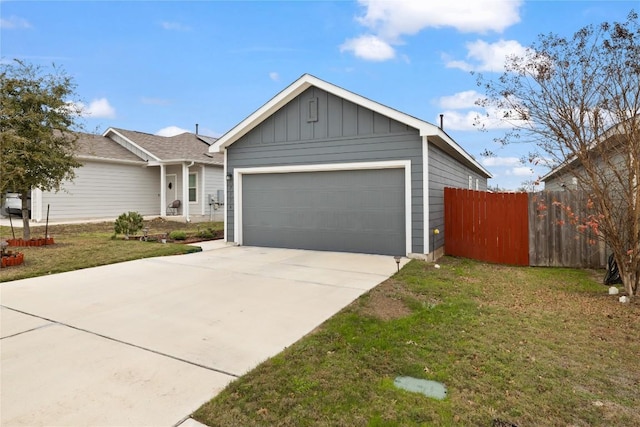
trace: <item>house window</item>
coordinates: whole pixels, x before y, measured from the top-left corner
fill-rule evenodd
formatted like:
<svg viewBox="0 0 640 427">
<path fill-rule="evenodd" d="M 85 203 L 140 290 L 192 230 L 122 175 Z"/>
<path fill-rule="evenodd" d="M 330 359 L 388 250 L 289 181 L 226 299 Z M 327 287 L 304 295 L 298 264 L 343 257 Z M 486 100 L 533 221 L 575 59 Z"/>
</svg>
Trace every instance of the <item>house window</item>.
<svg viewBox="0 0 640 427">
<path fill-rule="evenodd" d="M 473 177 L 471 176 L 469 176 L 468 187 L 468 189 L 472 190 L 473 188 Z"/>
<path fill-rule="evenodd" d="M 189 173 L 189 186 L 188 190 L 189 194 L 189 202 L 197 202 L 197 173 Z"/>
<path fill-rule="evenodd" d="M 479 180 L 477 177 L 475 180 L 475 190 L 479 190 Z"/>
</svg>

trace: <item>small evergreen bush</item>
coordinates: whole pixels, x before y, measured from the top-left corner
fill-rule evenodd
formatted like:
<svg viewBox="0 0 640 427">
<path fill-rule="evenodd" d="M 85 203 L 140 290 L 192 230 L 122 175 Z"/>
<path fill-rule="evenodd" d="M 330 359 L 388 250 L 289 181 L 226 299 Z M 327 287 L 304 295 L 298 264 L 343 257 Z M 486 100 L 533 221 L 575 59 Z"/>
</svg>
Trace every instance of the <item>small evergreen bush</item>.
<svg viewBox="0 0 640 427">
<path fill-rule="evenodd" d="M 137 212 L 131 212 L 121 214 L 116 220 L 114 228 L 115 234 L 123 234 L 126 236 L 134 235 L 143 228 L 143 217 Z"/>
<path fill-rule="evenodd" d="M 169 239 L 174 240 L 185 240 L 187 236 L 185 231 L 175 230 L 169 234 Z"/>
<path fill-rule="evenodd" d="M 205 230 L 199 231 L 197 235 L 199 238 L 210 239 L 214 237 L 214 235 L 211 229 L 207 229 Z"/>
</svg>

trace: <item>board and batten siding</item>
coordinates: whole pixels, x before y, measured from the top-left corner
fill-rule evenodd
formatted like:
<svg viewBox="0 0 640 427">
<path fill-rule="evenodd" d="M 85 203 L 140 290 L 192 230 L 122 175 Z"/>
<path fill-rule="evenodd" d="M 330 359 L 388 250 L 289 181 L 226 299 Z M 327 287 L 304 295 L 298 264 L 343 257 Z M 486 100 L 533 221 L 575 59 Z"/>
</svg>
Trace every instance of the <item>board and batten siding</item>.
<svg viewBox="0 0 640 427">
<path fill-rule="evenodd" d="M 157 215 L 159 203 L 159 167 L 151 168 L 135 165 L 86 161 L 81 168 L 76 169 L 76 176 L 74 180 L 63 183 L 61 190 L 57 192 L 42 192 L 43 221 L 46 216 L 47 205 L 50 205 L 49 220 L 70 219 L 109 218 L 117 218 L 120 214 L 130 211 L 136 211 L 142 215 Z M 135 187 L 135 191 L 130 190 Z"/>
<path fill-rule="evenodd" d="M 422 140 L 418 130 L 315 87 L 311 87 L 291 101 L 233 144 L 227 148 L 227 173 L 233 173 L 234 168 L 367 162 L 398 160 L 411 160 L 412 252 L 424 253 L 423 220 Z M 233 184 L 230 180 L 227 190 L 227 240 L 234 241 Z"/>
<path fill-rule="evenodd" d="M 469 177 L 471 177 L 472 183 L 472 189 L 476 191 L 476 179 L 478 184 L 477 189 L 483 191 L 487 191 L 487 178 L 475 171 L 465 166 L 451 157 L 441 149 L 430 143 L 428 152 L 429 210 L 429 227 L 426 231 L 430 239 L 434 239 L 433 230 L 437 228 L 441 232 L 435 238 L 435 250 L 443 246 L 446 233 L 444 225 L 444 188 L 448 187 L 469 189 Z"/>
</svg>

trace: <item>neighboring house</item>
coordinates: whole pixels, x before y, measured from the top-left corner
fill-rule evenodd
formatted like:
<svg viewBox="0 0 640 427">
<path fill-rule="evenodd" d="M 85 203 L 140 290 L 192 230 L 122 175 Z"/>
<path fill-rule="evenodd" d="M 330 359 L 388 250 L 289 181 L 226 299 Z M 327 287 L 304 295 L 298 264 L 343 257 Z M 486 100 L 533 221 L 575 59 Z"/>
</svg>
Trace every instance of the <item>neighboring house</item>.
<svg viewBox="0 0 640 427">
<path fill-rule="evenodd" d="M 596 177 L 599 188 L 607 188 L 611 191 L 617 191 L 628 186 L 630 182 L 636 182 L 637 186 L 638 177 L 633 175 L 636 163 L 640 159 L 638 154 L 633 155 L 633 147 L 640 149 L 638 136 L 640 115 L 609 128 L 601 137 L 590 143 L 585 152 L 593 159 L 589 164 Z M 572 157 L 552 170 L 540 179 L 545 185 L 545 191 L 553 191 L 576 190 L 580 188 L 579 180 L 587 183 L 594 182 L 587 175 L 581 162 L 576 157 Z M 628 136 L 635 134 L 635 138 Z"/>
<path fill-rule="evenodd" d="M 72 182 L 64 182 L 59 192 L 32 191 L 31 203 L 33 220 L 42 221 L 46 219 L 48 205 L 50 220 L 74 219 L 115 218 L 123 212 L 136 211 L 145 216 L 157 216 L 178 215 L 187 220 L 197 217 L 212 217 L 222 200 L 224 182 L 223 167 L 223 156 L 209 154 L 208 149 L 212 139 L 187 132 L 170 138 L 122 129 L 110 128 L 102 135 L 79 133 L 76 156 L 83 166 L 75 170 L 76 176 Z M 181 200 L 180 209 L 168 209 L 168 205 L 175 200 Z"/>
<path fill-rule="evenodd" d="M 210 148 L 211 153 L 221 152 L 225 155 L 226 194 L 225 239 L 236 244 L 396 255 L 429 256 L 441 251 L 446 233 L 444 229 L 443 187 L 457 187 L 485 190 L 491 174 L 440 128 L 309 75 L 305 74 L 216 141 Z"/>
</svg>

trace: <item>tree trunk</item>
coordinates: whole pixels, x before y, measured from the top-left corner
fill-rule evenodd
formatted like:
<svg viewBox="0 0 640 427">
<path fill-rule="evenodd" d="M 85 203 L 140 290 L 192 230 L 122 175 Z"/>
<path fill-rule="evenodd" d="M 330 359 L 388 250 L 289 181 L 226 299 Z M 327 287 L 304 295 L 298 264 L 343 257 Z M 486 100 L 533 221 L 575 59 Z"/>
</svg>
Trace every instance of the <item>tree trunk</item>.
<svg viewBox="0 0 640 427">
<path fill-rule="evenodd" d="M 618 264 L 620 271 L 620 277 L 622 280 L 626 293 L 631 297 L 640 296 L 640 260 L 632 259 L 627 255 L 627 262 Z"/>
<path fill-rule="evenodd" d="M 632 271 L 626 271 L 621 276 L 625 289 L 625 290 L 630 297 L 640 296 L 640 273 Z"/>
<path fill-rule="evenodd" d="M 30 193 L 30 191 L 24 191 L 20 194 L 21 200 L 21 209 L 23 224 L 23 240 L 30 240 L 30 231 L 29 208 L 29 203 L 28 196 Z"/>
</svg>

